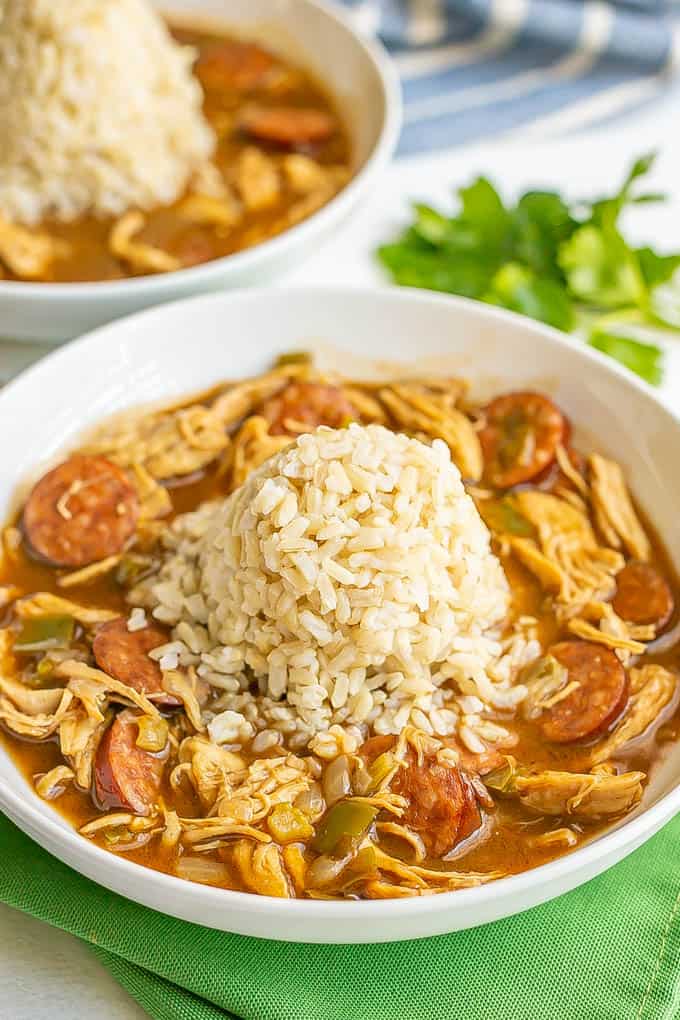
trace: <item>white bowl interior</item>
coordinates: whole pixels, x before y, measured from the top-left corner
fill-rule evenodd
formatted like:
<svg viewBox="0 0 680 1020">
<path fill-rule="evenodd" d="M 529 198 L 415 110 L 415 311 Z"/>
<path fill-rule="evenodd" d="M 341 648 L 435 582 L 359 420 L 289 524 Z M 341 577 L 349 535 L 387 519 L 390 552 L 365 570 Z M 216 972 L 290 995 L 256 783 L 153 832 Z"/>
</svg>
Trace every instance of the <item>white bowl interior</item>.
<svg viewBox="0 0 680 1020">
<path fill-rule="evenodd" d="M 266 368 L 277 353 L 293 349 L 317 349 L 322 362 L 354 374 L 442 372 L 466 375 L 479 395 L 519 387 L 536 387 L 553 395 L 589 443 L 623 463 L 638 500 L 663 539 L 677 569 L 680 564 L 680 526 L 676 509 L 680 502 L 680 423 L 644 386 L 610 362 L 546 328 L 513 315 L 467 301 L 392 291 L 278 291 L 209 296 L 155 309 L 108 326 L 56 352 L 0 392 L 0 422 L 4 434 L 17 440 L 5 444 L 0 462 L 0 516 L 8 515 L 17 486 L 78 439 L 78 434 L 99 419 L 129 406 L 173 398 L 224 379 L 246 376 Z M 30 790 L 6 754 L 0 750 L 0 805 L 39 841 L 106 885 L 153 905 L 206 924 L 273 937 L 357 941 L 431 934 L 499 917 L 574 886 L 639 843 L 680 808 L 680 747 L 670 747 L 654 772 L 638 817 L 568 857 L 530 873 L 483 888 L 405 903 L 349 904 L 297 903 L 284 909 L 266 900 L 225 914 L 220 897 L 232 897 L 231 905 L 260 898 L 191 887 L 167 900 L 167 879 L 152 873 L 140 884 L 134 875 L 141 870 L 91 847 Z M 359 931 L 352 917 L 359 906 L 368 927 Z M 412 918 L 403 932 L 393 919 Z M 172 882 L 175 891 L 187 883 Z"/>
</svg>

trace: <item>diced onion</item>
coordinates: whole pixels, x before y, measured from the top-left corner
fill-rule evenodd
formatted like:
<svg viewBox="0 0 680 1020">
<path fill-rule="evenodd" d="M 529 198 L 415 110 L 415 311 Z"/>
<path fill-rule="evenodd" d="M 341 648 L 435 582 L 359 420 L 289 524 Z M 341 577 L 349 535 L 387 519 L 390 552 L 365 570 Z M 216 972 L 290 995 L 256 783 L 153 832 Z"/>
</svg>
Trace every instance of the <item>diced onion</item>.
<svg viewBox="0 0 680 1020">
<path fill-rule="evenodd" d="M 348 756 L 341 755 L 328 765 L 323 776 L 323 791 L 326 802 L 329 807 L 351 793 L 351 783 Z"/>
<path fill-rule="evenodd" d="M 177 876 L 188 881 L 220 886 L 228 885 L 230 880 L 230 873 L 228 868 L 225 864 L 198 856 L 184 856 L 179 858 L 175 867 L 175 872 Z"/>
</svg>

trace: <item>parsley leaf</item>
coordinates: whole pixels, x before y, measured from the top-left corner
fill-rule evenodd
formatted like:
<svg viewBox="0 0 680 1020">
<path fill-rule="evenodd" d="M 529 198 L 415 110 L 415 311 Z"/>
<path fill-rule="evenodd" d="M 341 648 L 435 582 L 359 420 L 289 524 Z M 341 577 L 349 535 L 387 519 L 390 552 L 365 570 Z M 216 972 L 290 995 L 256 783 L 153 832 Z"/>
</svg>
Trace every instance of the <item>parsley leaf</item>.
<svg viewBox="0 0 680 1020">
<path fill-rule="evenodd" d="M 680 266 L 680 254 L 660 255 L 649 247 L 637 249 L 636 253 L 640 269 L 647 286 L 651 288 L 669 281 Z"/>
<path fill-rule="evenodd" d="M 621 363 L 651 384 L 658 385 L 661 381 L 663 373 L 662 368 L 662 361 L 663 353 L 659 347 L 653 344 L 643 342 L 632 338 L 601 331 L 595 331 L 590 335 L 589 344 L 603 353 L 608 355 Z"/>
<path fill-rule="evenodd" d="M 569 202 L 556 191 L 531 190 L 522 195 L 514 206 L 506 204 L 493 184 L 483 175 L 458 191 L 458 210 L 450 215 L 422 202 L 413 204 L 413 221 L 393 243 L 380 246 L 376 255 L 396 284 L 432 289 L 474 298 L 519 312 L 564 330 L 574 330 L 579 322 L 581 336 L 652 383 L 661 379 L 661 351 L 657 346 L 618 334 L 617 330 L 630 323 L 680 330 L 680 286 L 674 283 L 675 272 L 680 270 L 680 253 L 660 254 L 650 246 L 636 248 L 629 244 L 619 224 L 621 211 L 628 205 L 664 201 L 663 194 L 639 190 L 638 185 L 653 167 L 655 153 L 646 154 L 635 160 L 620 187 L 611 195 L 591 201 Z M 602 312 L 607 312 L 605 330 Z"/>
<path fill-rule="evenodd" d="M 515 261 L 505 264 L 494 276 L 491 287 L 483 299 L 489 303 L 500 305 L 563 330 L 570 330 L 574 324 L 574 315 L 572 303 L 565 289 L 559 282 L 539 277 L 530 270 Z"/>
<path fill-rule="evenodd" d="M 634 253 L 615 229 L 608 225 L 602 226 L 586 225 L 578 229 L 558 250 L 557 260 L 564 272 L 568 286 L 574 296 L 582 301 L 604 308 L 619 308 L 640 304 L 644 299 L 644 285 Z"/>
</svg>

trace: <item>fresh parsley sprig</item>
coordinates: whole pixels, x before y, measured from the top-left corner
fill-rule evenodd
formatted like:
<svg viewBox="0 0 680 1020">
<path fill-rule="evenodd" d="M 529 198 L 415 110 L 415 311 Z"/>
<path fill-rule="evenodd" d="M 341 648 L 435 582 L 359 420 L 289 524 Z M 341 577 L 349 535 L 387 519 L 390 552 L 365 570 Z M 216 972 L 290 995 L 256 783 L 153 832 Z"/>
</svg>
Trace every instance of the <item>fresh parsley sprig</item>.
<svg viewBox="0 0 680 1020">
<path fill-rule="evenodd" d="M 649 338 L 649 329 L 680 330 L 680 291 L 673 287 L 673 276 L 680 267 L 680 254 L 661 254 L 650 247 L 635 248 L 623 235 L 620 225 L 621 212 L 629 205 L 664 201 L 664 194 L 638 191 L 639 182 L 651 169 L 656 155 L 652 153 L 636 159 L 618 192 L 607 198 L 569 203 L 555 191 L 529 191 L 513 206 L 507 206 L 488 178 L 481 177 L 458 191 L 459 212 L 449 216 L 426 204 L 413 203 L 414 220 L 395 242 L 380 246 L 377 256 L 397 284 L 453 293 L 508 308 L 566 331 L 576 331 L 599 350 L 613 357 L 655 386 L 662 378 L 662 350 Z"/>
</svg>

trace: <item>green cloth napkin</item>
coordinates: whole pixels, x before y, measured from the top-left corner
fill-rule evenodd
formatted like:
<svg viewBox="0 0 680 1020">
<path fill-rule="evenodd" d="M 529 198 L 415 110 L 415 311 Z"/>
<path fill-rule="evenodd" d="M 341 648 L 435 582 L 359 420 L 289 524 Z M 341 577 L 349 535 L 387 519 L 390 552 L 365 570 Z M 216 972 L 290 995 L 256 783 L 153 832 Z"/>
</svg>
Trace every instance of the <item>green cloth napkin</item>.
<svg viewBox="0 0 680 1020">
<path fill-rule="evenodd" d="M 250 1020 L 676 1020 L 680 1015 L 680 863 L 680 817 L 666 826 L 658 835 L 619 865 L 575 891 L 529 912 L 480 928 L 436 938 L 384 945 L 320 946 L 277 943 L 231 935 L 175 920 L 137 905 L 90 882 L 47 854 L 0 815 L 0 900 L 88 941 L 103 964 L 156 1020 L 223 1020 L 234 1017 Z"/>
</svg>

